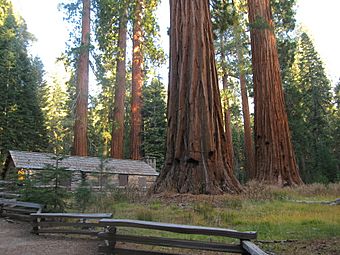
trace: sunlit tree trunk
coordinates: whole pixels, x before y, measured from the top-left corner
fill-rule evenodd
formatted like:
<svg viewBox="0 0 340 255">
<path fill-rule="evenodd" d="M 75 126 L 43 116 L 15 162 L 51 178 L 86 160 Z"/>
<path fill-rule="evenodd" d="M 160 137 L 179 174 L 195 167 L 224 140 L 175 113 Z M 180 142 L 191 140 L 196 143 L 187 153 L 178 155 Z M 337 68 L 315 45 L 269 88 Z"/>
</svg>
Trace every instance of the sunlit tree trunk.
<svg viewBox="0 0 340 255">
<path fill-rule="evenodd" d="M 252 55 L 254 87 L 255 117 L 255 144 L 256 180 L 279 185 L 296 185 L 302 183 L 297 167 L 294 151 L 292 146 L 286 111 L 285 109 L 277 50 L 272 18 L 269 0 L 248 0 Z"/>
<path fill-rule="evenodd" d="M 224 73 L 222 81 L 223 85 L 223 89 L 226 93 L 225 97 L 224 108 L 224 125 L 226 138 L 227 146 L 227 162 L 228 160 L 230 166 L 234 167 L 234 153 L 232 135 L 231 118 L 231 114 L 229 101 L 228 88 L 228 75 Z"/>
<path fill-rule="evenodd" d="M 227 161 L 227 147 L 226 138 L 223 128 L 223 122 L 222 111 L 215 60 L 215 53 L 213 47 L 213 39 L 209 8 L 209 1 L 185 0 L 170 0 L 170 74 L 168 94 L 168 121 L 166 162 L 154 187 L 154 192 L 162 192 L 167 191 L 198 194 L 202 193 L 215 194 L 223 192 L 237 192 L 241 190 L 239 183 L 233 174 L 232 167 Z"/>
<path fill-rule="evenodd" d="M 141 158 L 140 154 L 141 146 L 141 101 L 143 81 L 143 55 L 141 50 L 142 42 L 142 28 L 141 24 L 142 18 L 142 14 L 143 0 L 137 0 L 136 5 L 134 25 L 133 32 L 133 42 L 132 77 L 132 92 L 131 115 L 131 137 L 130 135 L 131 143 L 131 159 L 137 160 Z"/>
<path fill-rule="evenodd" d="M 75 126 L 74 127 L 74 150 L 72 154 L 82 156 L 87 156 L 88 152 L 87 145 L 87 129 L 88 115 L 87 117 L 88 109 L 88 95 L 89 73 L 89 54 L 90 32 L 90 0 L 83 0 L 82 27 L 82 34 L 80 52 L 77 73 L 76 96 Z"/>
<path fill-rule="evenodd" d="M 111 152 L 111 157 L 114 158 L 122 159 L 123 155 L 124 141 L 123 142 L 124 134 L 124 105 L 126 86 L 126 55 L 127 27 L 126 29 L 127 24 L 126 9 L 121 18 L 120 22 L 118 44 L 118 48 L 119 52 L 117 62 L 116 85 L 115 89 L 114 106 L 114 111 L 112 131 Z"/>
</svg>

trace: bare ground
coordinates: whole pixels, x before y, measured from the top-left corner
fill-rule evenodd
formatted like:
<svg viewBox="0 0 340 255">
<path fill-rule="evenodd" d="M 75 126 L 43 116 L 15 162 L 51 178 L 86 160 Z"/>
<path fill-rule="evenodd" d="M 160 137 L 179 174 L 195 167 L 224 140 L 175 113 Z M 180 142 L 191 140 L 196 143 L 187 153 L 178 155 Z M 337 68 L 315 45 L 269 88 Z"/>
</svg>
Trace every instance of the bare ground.
<svg viewBox="0 0 340 255">
<path fill-rule="evenodd" d="M 336 236 L 329 239 L 305 240 L 301 240 L 294 242 L 290 243 L 272 244 L 261 244 L 261 248 L 265 249 L 269 254 L 292 255 L 332 255 L 340 255 L 340 238 Z"/>
<path fill-rule="evenodd" d="M 28 223 L 12 221 L 8 221 L 4 218 L 0 218 L 0 254 L 3 255 L 90 255 L 97 254 L 97 248 L 100 242 L 93 239 L 85 239 L 55 236 L 50 235 L 48 236 L 38 236 L 30 233 L 32 226 Z"/>
</svg>

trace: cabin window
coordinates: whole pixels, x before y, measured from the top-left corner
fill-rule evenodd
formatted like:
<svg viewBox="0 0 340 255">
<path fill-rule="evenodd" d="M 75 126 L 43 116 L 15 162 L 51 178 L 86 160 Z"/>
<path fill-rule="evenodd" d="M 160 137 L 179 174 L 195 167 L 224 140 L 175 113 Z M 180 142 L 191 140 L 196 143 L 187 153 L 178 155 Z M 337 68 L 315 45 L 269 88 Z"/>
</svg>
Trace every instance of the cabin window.
<svg viewBox="0 0 340 255">
<path fill-rule="evenodd" d="M 118 178 L 119 180 L 119 186 L 127 186 L 128 184 L 128 175 L 124 174 L 119 174 Z"/>
</svg>

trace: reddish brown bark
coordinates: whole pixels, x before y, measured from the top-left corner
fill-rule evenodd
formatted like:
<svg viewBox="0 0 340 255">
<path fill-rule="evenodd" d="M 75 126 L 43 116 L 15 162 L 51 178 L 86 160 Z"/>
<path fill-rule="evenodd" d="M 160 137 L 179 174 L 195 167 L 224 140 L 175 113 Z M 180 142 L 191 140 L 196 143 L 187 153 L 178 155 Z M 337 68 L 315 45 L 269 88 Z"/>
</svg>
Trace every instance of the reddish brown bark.
<svg viewBox="0 0 340 255">
<path fill-rule="evenodd" d="M 90 0 L 83 0 L 82 28 L 82 33 L 80 53 L 77 71 L 76 98 L 75 122 L 74 129 L 74 152 L 73 150 L 74 155 L 84 156 L 88 156 L 87 143 L 87 125 L 88 119 L 87 115 L 88 109 L 88 95 L 89 73 L 89 54 L 90 32 Z"/>
<path fill-rule="evenodd" d="M 287 115 L 285 109 L 279 63 L 273 26 L 272 16 L 269 0 L 248 0 L 249 16 L 249 20 L 251 28 L 251 41 L 253 70 L 254 88 L 255 114 L 255 139 L 256 179 L 263 182 L 281 185 L 292 185 L 303 184 L 299 174 L 291 141 Z"/>
<path fill-rule="evenodd" d="M 120 23 L 118 43 L 119 52 L 117 60 L 116 86 L 115 90 L 114 105 L 114 111 L 112 131 L 111 152 L 111 157 L 121 159 L 123 158 L 123 150 L 124 146 L 123 142 L 124 134 L 124 114 L 125 112 L 124 105 L 126 86 L 126 43 L 127 37 L 126 35 L 127 31 L 126 27 L 127 23 L 126 10 L 121 18 Z"/>
<path fill-rule="evenodd" d="M 136 5 L 134 25 L 133 34 L 133 46 L 132 69 L 132 92 L 131 115 L 131 134 L 130 138 L 131 140 L 131 159 L 138 160 L 141 158 L 140 152 L 141 144 L 141 101 L 143 81 L 143 56 L 141 48 L 142 44 L 142 28 L 141 24 L 142 18 L 142 12 L 143 0 L 137 0 Z"/>
<path fill-rule="evenodd" d="M 228 95 L 226 95 L 225 100 L 224 113 L 225 127 L 225 131 L 227 147 L 227 160 L 229 163 L 229 165 L 233 167 L 234 165 L 234 153 L 232 136 L 231 119 L 231 113 L 230 108 Z M 223 77 L 223 88 L 227 93 L 228 89 L 228 76 L 225 74 Z"/>
<path fill-rule="evenodd" d="M 170 0 L 170 74 L 168 96 L 168 117 L 167 150 L 165 166 L 155 184 L 154 191 L 159 192 L 167 191 L 198 194 L 202 193 L 215 194 L 227 191 L 232 192 L 237 192 L 241 190 L 239 183 L 233 174 L 232 167 L 227 161 L 227 145 L 223 125 L 222 109 L 221 105 L 215 61 L 212 32 L 208 1 L 184 0 Z"/>
<path fill-rule="evenodd" d="M 255 156 L 253 144 L 251 125 L 249 107 L 247 91 L 244 71 L 240 70 L 240 85 L 241 89 L 242 107 L 243 116 L 244 128 L 244 135 L 245 157 L 245 167 L 248 178 L 249 179 L 254 179 L 255 177 Z"/>
</svg>

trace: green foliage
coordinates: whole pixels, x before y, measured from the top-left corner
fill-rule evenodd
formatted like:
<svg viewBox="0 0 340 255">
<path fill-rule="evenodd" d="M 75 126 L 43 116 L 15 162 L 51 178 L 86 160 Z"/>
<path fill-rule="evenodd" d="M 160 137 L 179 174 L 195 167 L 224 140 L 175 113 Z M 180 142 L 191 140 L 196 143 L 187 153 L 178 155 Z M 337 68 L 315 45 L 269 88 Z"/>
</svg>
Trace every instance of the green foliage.
<svg viewBox="0 0 340 255">
<path fill-rule="evenodd" d="M 13 11 L 12 4 L 8 1 L 2 1 L 0 4 L 1 13 L 0 22 L 0 89 L 2 97 L 0 103 L 0 161 L 8 149 L 33 150 L 44 150 L 47 144 L 43 116 L 39 106 L 38 94 L 39 88 L 42 84 L 43 68 L 40 59 L 29 57 L 27 50 L 29 43 L 33 40 L 33 36 L 27 32 L 26 24 L 22 18 L 15 15 Z"/>
<path fill-rule="evenodd" d="M 96 97 L 91 97 L 91 104 L 89 110 L 89 123 L 88 127 L 89 147 L 89 154 L 95 156 L 103 156 L 105 157 L 109 155 L 109 151 L 111 138 L 111 130 L 112 128 L 110 124 L 112 120 L 111 109 L 113 109 L 112 102 L 112 91 L 108 91 L 108 87 L 103 87 L 103 91 Z"/>
<path fill-rule="evenodd" d="M 285 87 L 288 80 L 289 72 L 294 60 L 295 50 L 297 45 L 297 41 L 295 33 L 296 19 L 295 20 L 296 8 L 296 0 L 288 0 L 284 1 L 276 0 L 271 0 L 270 2 L 272 7 L 273 19 L 275 26 L 275 33 L 277 41 L 277 45 L 281 70 L 283 85 Z"/>
<path fill-rule="evenodd" d="M 132 98 L 131 91 L 131 84 L 129 84 L 127 88 L 125 98 L 126 96 L 125 105 L 124 103 L 125 108 L 124 125 L 124 158 L 130 158 L 131 153 L 130 150 L 131 148 L 130 143 L 130 139 L 129 139 L 131 131 L 131 96 Z"/>
<path fill-rule="evenodd" d="M 81 48 L 80 49 L 81 41 L 81 28 L 82 6 L 82 0 L 71 0 L 69 1 L 61 2 L 58 7 L 60 12 L 61 10 L 64 14 L 64 20 L 68 21 L 69 40 L 66 45 L 66 49 L 65 54 L 61 56 L 60 60 L 63 60 L 64 64 L 69 67 L 76 69 L 77 63 L 78 58 L 79 60 L 79 55 Z"/>
<path fill-rule="evenodd" d="M 24 189 L 20 189 L 22 193 L 22 199 L 26 201 L 34 202 L 42 204 L 45 206 L 45 211 L 50 212 L 64 212 L 66 208 L 66 200 L 70 197 L 70 193 L 67 190 L 67 186 L 70 181 L 71 175 L 70 171 L 67 170 L 59 165 L 63 158 L 58 156 L 51 159 L 55 160 L 55 165 L 46 165 L 45 169 L 35 171 L 26 178 L 23 184 Z"/>
<path fill-rule="evenodd" d="M 92 200 L 92 193 L 90 188 L 88 184 L 83 179 L 80 184 L 75 191 L 74 196 L 74 198 L 76 203 L 76 207 L 82 212 L 84 212 L 86 208 L 87 207 L 88 207 Z"/>
<path fill-rule="evenodd" d="M 273 27 L 266 21 L 264 17 L 260 16 L 256 16 L 255 20 L 254 21 L 254 22 L 249 24 L 250 29 L 269 30 L 273 30 Z"/>
<path fill-rule="evenodd" d="M 157 168 L 160 169 L 164 162 L 165 152 L 166 126 L 166 113 L 165 90 L 163 85 L 159 79 L 154 78 L 149 85 L 143 87 L 143 105 L 142 112 L 143 120 L 142 143 L 142 148 L 144 156 L 149 156 L 157 158 Z"/>
<path fill-rule="evenodd" d="M 142 22 L 143 30 L 143 40 L 144 38 L 142 49 L 144 55 L 145 63 L 146 64 L 145 69 L 150 70 L 152 65 L 152 67 L 159 66 L 165 63 L 165 56 L 164 51 L 160 44 L 159 37 L 160 39 L 159 26 L 156 17 L 156 11 L 161 1 L 159 0 L 147 0 L 143 2 L 145 3 L 144 9 L 144 13 Z"/>
<path fill-rule="evenodd" d="M 70 117 L 70 109 L 68 105 L 70 98 L 67 88 L 66 82 L 60 76 L 54 75 L 50 81 L 45 83 L 41 90 L 41 104 L 42 110 L 44 114 L 45 120 L 45 125 L 47 130 L 49 150 L 55 154 L 66 154 L 70 153 L 72 141 L 72 130 L 73 122 Z"/>
<path fill-rule="evenodd" d="M 244 149 L 244 132 L 242 118 L 240 83 L 240 75 L 244 76 L 247 82 L 248 90 L 252 92 L 251 82 L 251 65 L 249 36 L 246 32 L 247 27 L 246 6 L 247 2 L 242 0 L 232 1 L 226 1 L 214 0 L 212 3 L 212 15 L 215 38 L 215 46 L 217 54 L 217 65 L 219 74 L 223 79 L 227 79 L 227 88 L 224 88 L 221 94 L 223 109 L 229 108 L 231 115 L 231 122 L 234 158 L 234 167 L 236 176 L 241 182 L 245 182 L 245 177 L 244 166 L 245 162 Z M 230 106 L 225 105 L 227 100 Z"/>
<path fill-rule="evenodd" d="M 335 156 L 336 162 L 337 176 L 337 180 L 340 180 L 340 80 L 339 80 L 334 89 L 334 103 L 332 119 L 331 124 L 333 132 L 332 133 L 333 138 L 332 143 L 333 151 Z"/>
<path fill-rule="evenodd" d="M 303 178 L 307 182 L 332 182 L 337 181 L 336 166 L 336 158 L 334 154 L 332 145 L 333 141 L 334 128 L 331 124 L 333 118 L 332 111 L 332 99 L 331 84 L 325 73 L 322 61 L 315 50 L 312 42 L 306 33 L 302 33 L 299 39 L 294 63 L 293 63 L 290 81 L 286 86 L 286 102 L 289 121 L 292 131 L 292 137 Z"/>
</svg>

